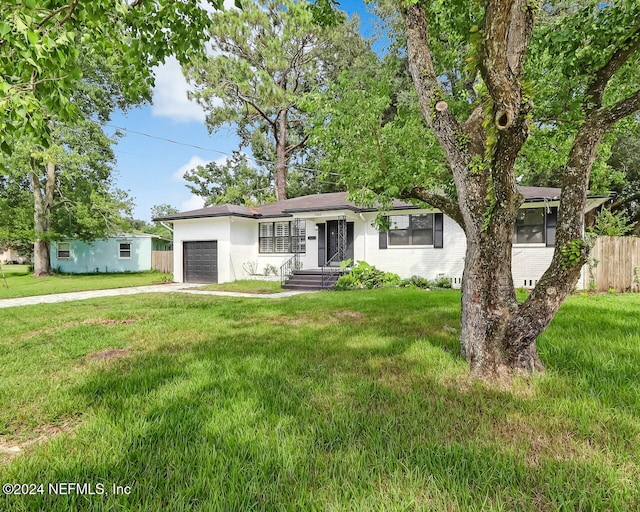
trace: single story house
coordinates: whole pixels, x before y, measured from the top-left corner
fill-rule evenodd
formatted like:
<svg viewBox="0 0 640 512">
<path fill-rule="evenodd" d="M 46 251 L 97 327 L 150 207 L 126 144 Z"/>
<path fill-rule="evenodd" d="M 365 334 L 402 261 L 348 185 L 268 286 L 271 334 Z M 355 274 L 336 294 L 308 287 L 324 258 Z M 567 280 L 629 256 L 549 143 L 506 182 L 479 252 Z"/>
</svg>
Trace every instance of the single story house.
<svg viewBox="0 0 640 512">
<path fill-rule="evenodd" d="M 464 232 L 452 219 L 437 210 L 396 201 L 389 213 L 391 229 L 382 233 L 373 225 L 378 209 L 359 207 L 346 199 L 346 193 L 340 192 L 300 197 L 254 207 L 231 205 L 217 205 L 166 216 L 153 220 L 172 221 L 174 228 L 174 279 L 179 282 L 225 283 L 246 277 L 248 269 L 279 268 L 296 254 L 302 269 L 318 269 L 331 265 L 339 265 L 342 259 L 363 260 L 383 270 L 397 273 L 405 279 L 415 275 L 430 278 L 449 277 L 455 287 L 459 287 L 463 273 L 466 243 Z M 532 287 L 547 268 L 552 258 L 560 188 L 519 187 L 525 199 L 515 228 L 513 242 L 513 277 L 515 287 Z M 595 208 L 607 200 L 609 196 L 590 196 L 587 209 Z M 585 287 L 586 274 L 578 285 Z"/>
<path fill-rule="evenodd" d="M 65 273 L 99 273 L 138 272 L 152 269 L 152 251 L 165 245 L 167 241 L 155 235 L 139 233 L 141 234 L 120 234 L 104 239 L 100 239 L 90 242 L 70 239 L 51 243 L 50 252 L 51 267 Z"/>
</svg>

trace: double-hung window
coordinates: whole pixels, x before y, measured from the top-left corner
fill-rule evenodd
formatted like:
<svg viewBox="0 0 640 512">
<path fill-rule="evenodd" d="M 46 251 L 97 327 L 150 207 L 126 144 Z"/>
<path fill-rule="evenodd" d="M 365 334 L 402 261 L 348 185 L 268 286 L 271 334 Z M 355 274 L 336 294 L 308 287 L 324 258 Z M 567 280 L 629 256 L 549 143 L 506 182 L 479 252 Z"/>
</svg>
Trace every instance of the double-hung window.
<svg viewBox="0 0 640 512">
<path fill-rule="evenodd" d="M 259 223 L 259 253 L 306 253 L 306 221 L 297 221 L 287 221 L 265 222 Z"/>
<path fill-rule="evenodd" d="M 131 257 L 131 243 L 129 242 L 120 242 L 119 245 L 119 259 L 130 259 Z"/>
<path fill-rule="evenodd" d="M 58 242 L 57 245 L 57 259 L 70 259 L 70 243 L 68 242 Z"/>
<path fill-rule="evenodd" d="M 518 212 L 514 229 L 513 240 L 513 244 L 540 244 L 545 243 L 545 208 L 522 208 Z"/>
<path fill-rule="evenodd" d="M 388 239 L 389 245 L 434 245 L 434 214 L 424 214 L 422 215 L 398 215 L 389 217 L 390 227 L 388 234 Z"/>
</svg>

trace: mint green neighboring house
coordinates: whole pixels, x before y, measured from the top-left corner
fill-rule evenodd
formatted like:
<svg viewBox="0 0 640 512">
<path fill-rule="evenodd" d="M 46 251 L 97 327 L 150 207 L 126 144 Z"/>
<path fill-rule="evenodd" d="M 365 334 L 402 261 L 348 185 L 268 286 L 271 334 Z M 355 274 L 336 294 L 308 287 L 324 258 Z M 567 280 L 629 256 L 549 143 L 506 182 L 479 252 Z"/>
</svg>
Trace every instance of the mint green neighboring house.
<svg viewBox="0 0 640 512">
<path fill-rule="evenodd" d="M 77 240 L 64 240 L 51 243 L 51 268 L 64 273 L 97 273 L 139 272 L 152 269 L 152 251 L 168 249 L 167 241 L 155 235 L 147 234 L 121 234 L 109 238 L 96 240 L 92 242 L 85 242 Z"/>
</svg>

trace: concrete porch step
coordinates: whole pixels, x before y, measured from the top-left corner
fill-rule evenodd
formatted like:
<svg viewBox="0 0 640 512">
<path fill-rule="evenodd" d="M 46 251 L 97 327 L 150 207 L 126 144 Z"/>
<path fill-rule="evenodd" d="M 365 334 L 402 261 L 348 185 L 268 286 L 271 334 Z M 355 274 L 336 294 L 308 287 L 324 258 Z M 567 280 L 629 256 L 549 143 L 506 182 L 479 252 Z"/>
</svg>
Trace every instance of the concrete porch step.
<svg viewBox="0 0 640 512">
<path fill-rule="evenodd" d="M 283 284 L 282 288 L 289 290 L 319 290 L 332 288 L 335 284 L 339 276 L 345 272 L 340 272 L 328 278 L 325 287 L 322 286 L 322 269 L 302 269 L 300 270 L 296 270 L 288 280 Z"/>
</svg>

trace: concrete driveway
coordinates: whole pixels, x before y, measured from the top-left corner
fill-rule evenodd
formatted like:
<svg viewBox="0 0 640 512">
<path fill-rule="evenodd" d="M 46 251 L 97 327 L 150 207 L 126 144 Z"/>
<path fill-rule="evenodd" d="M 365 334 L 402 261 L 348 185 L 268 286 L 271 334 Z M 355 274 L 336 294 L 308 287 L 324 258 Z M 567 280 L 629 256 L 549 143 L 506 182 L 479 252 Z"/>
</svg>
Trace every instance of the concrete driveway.
<svg viewBox="0 0 640 512">
<path fill-rule="evenodd" d="M 231 292 L 194 290 L 205 285 L 193 283 L 170 283 L 163 284 L 123 288 L 72 292 L 57 294 L 26 297 L 5 299 L 0 299 L 0 308 L 4 308 L 22 306 L 73 301 L 104 297 L 108 297 L 146 293 L 186 293 L 200 295 L 208 295 L 253 298 L 266 298 L 270 299 L 290 297 L 305 292 L 301 291 L 290 291 L 271 294 L 255 294 Z"/>
</svg>

